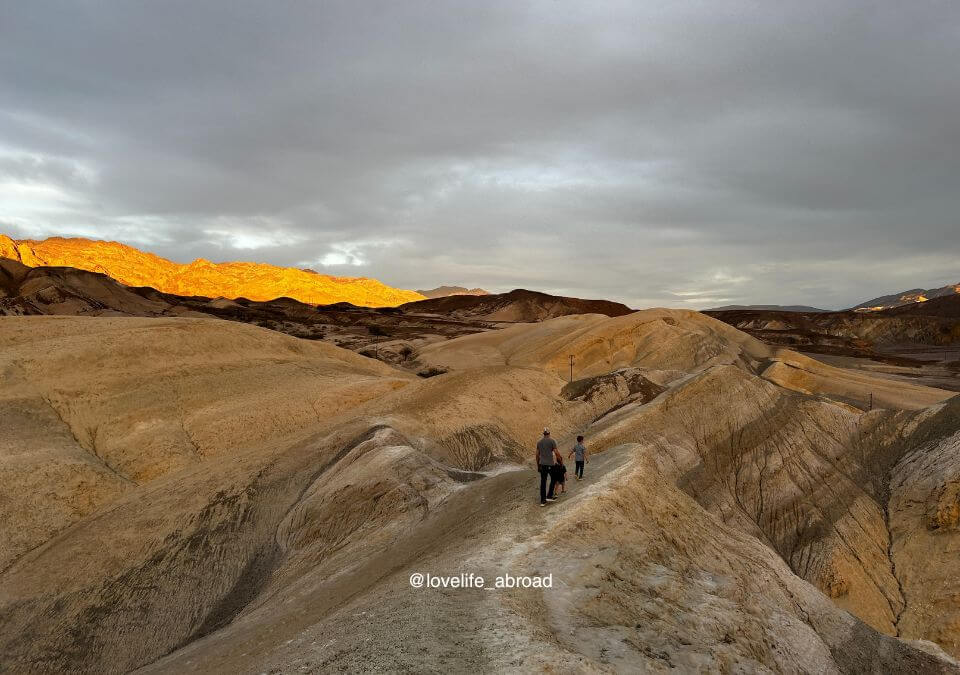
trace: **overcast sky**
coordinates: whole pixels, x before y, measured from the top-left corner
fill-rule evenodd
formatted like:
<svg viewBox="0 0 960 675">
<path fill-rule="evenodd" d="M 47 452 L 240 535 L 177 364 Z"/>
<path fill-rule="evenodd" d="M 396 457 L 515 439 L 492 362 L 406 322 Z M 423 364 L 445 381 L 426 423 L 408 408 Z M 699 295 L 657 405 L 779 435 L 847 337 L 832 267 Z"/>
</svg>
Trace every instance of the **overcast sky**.
<svg viewBox="0 0 960 675">
<path fill-rule="evenodd" d="M 960 283 L 960 2 L 682 2 L 473 2 L 95 1 L 0 0 L 0 231 L 17 238 L 78 235 L 122 241 L 185 263 L 196 257 L 310 267 L 330 274 L 373 277 L 406 289 L 455 284 L 502 290 L 524 287 L 571 295 L 616 299 L 637 307 L 660 305 L 700 308 L 731 303 L 799 303 L 835 308 L 898 290 Z"/>
</svg>

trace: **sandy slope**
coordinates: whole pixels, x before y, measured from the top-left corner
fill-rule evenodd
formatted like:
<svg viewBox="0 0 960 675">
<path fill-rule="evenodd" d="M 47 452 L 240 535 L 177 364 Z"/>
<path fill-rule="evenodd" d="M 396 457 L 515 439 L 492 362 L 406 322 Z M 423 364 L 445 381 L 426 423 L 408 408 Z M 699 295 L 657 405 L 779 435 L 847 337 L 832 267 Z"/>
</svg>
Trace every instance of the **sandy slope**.
<svg viewBox="0 0 960 675">
<path fill-rule="evenodd" d="M 574 377 L 580 378 L 630 366 L 689 372 L 714 365 L 731 364 L 761 372 L 764 377 L 784 387 L 807 394 L 821 394 L 860 404 L 869 403 L 871 392 L 877 407 L 918 408 L 942 401 L 953 394 L 921 385 L 887 381 L 862 373 L 834 367 L 788 350 L 769 346 L 719 321 L 710 320 L 698 313 L 685 310 L 651 309 L 612 319 L 601 315 L 577 315 L 535 324 L 526 324 L 431 345 L 421 350 L 420 359 L 430 365 L 454 368 L 472 368 L 479 364 L 533 365 L 563 377 L 569 377 L 569 357 L 574 358 Z"/>
<path fill-rule="evenodd" d="M 163 475 L 203 461 L 331 424 L 339 413 L 408 383 L 412 379 L 378 362 L 320 343 L 297 340 L 263 329 L 241 325 L 222 326 L 215 320 L 168 319 L 32 317 L 3 319 L 0 328 L 0 404 L 4 421 L 0 434 L 5 492 L 18 498 L 4 502 L 0 528 L 0 569 L 14 558 L 105 503 Z"/>
<path fill-rule="evenodd" d="M 948 392 L 878 380 L 772 349 L 725 324 L 693 312 L 651 310 L 616 318 L 583 314 L 461 338 L 424 348 L 417 358 L 452 370 L 427 381 L 337 348 L 234 323 L 183 319 L 89 319 L 34 317 L 0 320 L 0 444 L 7 480 L 0 490 L 6 561 L 0 574 L 0 651 L 14 671 L 124 672 L 148 664 L 151 672 L 240 672 L 386 669 L 428 672 L 666 670 L 789 672 L 957 672 L 936 647 L 894 638 L 931 639 L 958 655 L 955 589 L 955 484 L 960 468 L 948 439 L 960 429 L 960 402 L 924 406 L 950 397 Z M 564 442 L 583 430 L 596 454 L 584 483 L 571 482 L 571 495 L 543 510 L 536 506 L 534 472 L 523 466 L 544 423 Z M 558 587 L 542 591 L 414 591 L 406 582 L 411 571 L 453 574 L 463 569 L 491 575 L 554 572 Z M 864 412 L 864 396 L 885 386 L 884 410 Z M 940 555 L 938 570 L 917 562 L 918 551 Z M 570 353 L 581 383 L 565 386 Z M 923 609 L 938 602 L 937 619 Z M 781 366 L 802 373 L 782 378 Z"/>
</svg>

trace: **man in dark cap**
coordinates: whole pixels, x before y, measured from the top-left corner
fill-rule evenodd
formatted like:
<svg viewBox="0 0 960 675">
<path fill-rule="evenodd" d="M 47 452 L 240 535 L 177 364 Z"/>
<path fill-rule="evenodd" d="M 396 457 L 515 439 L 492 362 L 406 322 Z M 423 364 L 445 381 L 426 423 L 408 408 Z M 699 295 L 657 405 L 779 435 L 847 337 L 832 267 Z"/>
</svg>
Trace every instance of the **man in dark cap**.
<svg viewBox="0 0 960 675">
<path fill-rule="evenodd" d="M 540 504 L 542 508 L 548 501 L 552 502 L 556 500 L 554 494 L 556 479 L 552 469 L 559 455 L 556 442 L 551 438 L 549 429 L 545 428 L 543 432 L 543 438 L 537 443 L 536 460 L 540 476 Z M 548 477 L 550 482 L 548 491 L 547 484 Z"/>
</svg>

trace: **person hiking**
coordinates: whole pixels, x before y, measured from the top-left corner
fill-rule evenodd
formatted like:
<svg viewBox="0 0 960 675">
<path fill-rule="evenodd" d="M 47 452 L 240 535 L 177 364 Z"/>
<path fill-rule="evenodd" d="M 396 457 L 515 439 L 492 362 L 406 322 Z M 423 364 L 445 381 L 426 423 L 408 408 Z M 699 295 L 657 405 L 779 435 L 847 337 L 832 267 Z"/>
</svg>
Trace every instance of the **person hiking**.
<svg viewBox="0 0 960 675">
<path fill-rule="evenodd" d="M 555 463 L 552 468 L 552 473 L 555 478 L 556 484 L 554 494 L 557 498 L 565 493 L 565 475 L 567 471 L 567 468 L 563 461 L 562 454 L 558 454 Z"/>
<path fill-rule="evenodd" d="M 577 438 L 577 442 L 568 455 L 568 460 L 571 455 L 575 455 L 575 473 L 577 480 L 582 480 L 585 461 L 589 461 L 587 458 L 587 448 L 583 445 L 584 437 L 580 434 Z"/>
<path fill-rule="evenodd" d="M 548 502 L 556 501 L 554 494 L 556 479 L 552 469 L 559 454 L 556 442 L 551 438 L 549 429 L 545 428 L 541 440 L 537 442 L 536 461 L 540 475 L 540 504 L 542 508 Z M 550 482 L 548 491 L 547 484 L 548 477 Z"/>
</svg>

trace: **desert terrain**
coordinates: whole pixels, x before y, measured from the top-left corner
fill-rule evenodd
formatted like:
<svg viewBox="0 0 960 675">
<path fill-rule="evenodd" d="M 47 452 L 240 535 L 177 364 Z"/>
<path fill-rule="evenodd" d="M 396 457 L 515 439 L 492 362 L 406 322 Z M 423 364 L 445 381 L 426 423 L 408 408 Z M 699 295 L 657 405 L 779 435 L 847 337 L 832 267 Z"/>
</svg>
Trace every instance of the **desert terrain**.
<svg viewBox="0 0 960 675">
<path fill-rule="evenodd" d="M 300 672 L 369 670 L 555 672 L 960 672 L 960 614 L 957 547 L 960 543 L 960 400 L 950 391 L 834 366 L 760 341 L 723 322 L 693 311 L 653 309 L 616 316 L 575 314 L 424 342 L 409 357 L 432 378 L 319 340 L 305 340 L 252 324 L 191 316 L 10 316 L 0 319 L 0 440 L 4 479 L 0 494 L 0 651 L 5 672 Z M 531 448 L 547 425 L 566 451 L 580 432 L 593 453 L 585 477 L 558 501 L 539 509 Z M 408 580 L 412 573 L 553 574 L 549 589 L 415 589 Z"/>
<path fill-rule="evenodd" d="M 824 362 L 889 377 L 960 391 L 960 295 L 954 291 L 960 286 L 949 286 L 930 292 L 931 299 L 912 292 L 872 300 L 865 304 L 875 308 L 869 311 L 863 309 L 833 312 L 819 310 L 814 312 L 752 309 L 712 310 L 705 313 L 749 333 L 768 344 L 797 350 Z M 876 305 L 881 301 L 902 303 L 890 306 Z"/>
<path fill-rule="evenodd" d="M 68 267 L 30 267 L 14 259 L 0 257 L 0 316 L 56 315 L 102 317 L 209 317 L 254 324 L 300 338 L 323 341 L 406 367 L 418 365 L 412 357 L 420 346 L 440 340 L 493 329 L 518 322 L 529 322 L 587 312 L 618 316 L 632 311 L 621 303 L 556 296 L 520 289 L 502 294 L 463 294 L 404 304 L 399 307 L 361 307 L 343 300 L 327 305 L 308 304 L 286 296 L 260 302 L 246 298 L 186 296 L 162 292 L 151 286 L 129 287 L 103 273 Z M 351 289 L 339 289 L 348 298 Z"/>
<path fill-rule="evenodd" d="M 56 2 L 7 0 L 0 5 L 0 348 L 0 675 L 621 675 L 960 675 L 960 82 L 960 2 L 465 2 L 434 0 L 391 2 Z"/>
</svg>

